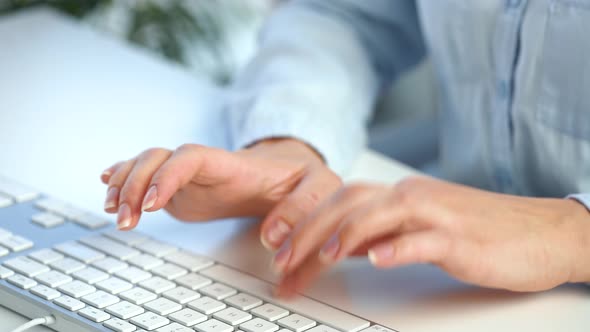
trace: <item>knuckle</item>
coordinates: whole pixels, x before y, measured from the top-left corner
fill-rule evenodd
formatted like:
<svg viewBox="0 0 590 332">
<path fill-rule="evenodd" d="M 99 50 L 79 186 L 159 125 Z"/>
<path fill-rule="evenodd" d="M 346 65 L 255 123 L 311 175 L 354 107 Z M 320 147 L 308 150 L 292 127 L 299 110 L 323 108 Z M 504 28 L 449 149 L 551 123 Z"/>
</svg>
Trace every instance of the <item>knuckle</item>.
<svg viewBox="0 0 590 332">
<path fill-rule="evenodd" d="M 166 151 L 165 149 L 159 148 L 149 148 L 141 153 L 139 158 L 143 160 L 147 160 L 155 157 L 160 155 Z"/>
<path fill-rule="evenodd" d="M 339 193 L 340 198 L 345 200 L 354 198 L 355 197 L 362 194 L 366 187 L 366 186 L 367 185 L 355 183 L 357 184 L 353 184 L 343 187 L 340 191 L 340 195 Z"/>
<path fill-rule="evenodd" d="M 204 147 L 203 145 L 188 143 L 186 143 L 181 145 L 175 150 L 179 153 L 192 152 L 194 152 L 199 151 L 205 148 Z"/>
<path fill-rule="evenodd" d="M 141 187 L 137 184 L 133 182 L 129 183 L 127 183 L 121 188 L 120 197 L 120 202 L 128 202 L 131 200 L 137 200 L 139 196 L 140 194 L 141 196 Z"/>
</svg>

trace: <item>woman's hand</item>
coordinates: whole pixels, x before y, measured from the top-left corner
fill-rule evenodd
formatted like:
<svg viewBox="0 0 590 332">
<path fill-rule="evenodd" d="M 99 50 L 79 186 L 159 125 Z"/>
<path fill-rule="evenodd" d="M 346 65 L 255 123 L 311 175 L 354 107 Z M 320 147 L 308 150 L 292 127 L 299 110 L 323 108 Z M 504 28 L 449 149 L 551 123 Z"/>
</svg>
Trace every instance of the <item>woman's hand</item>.
<svg viewBox="0 0 590 332">
<path fill-rule="evenodd" d="M 149 149 L 132 159 L 118 163 L 105 170 L 101 178 L 108 186 L 105 208 L 107 212 L 118 213 L 118 227 L 127 231 L 135 227 L 143 211 L 153 212 L 163 208 L 176 218 L 187 221 L 198 221 L 240 216 L 266 216 L 262 226 L 262 241 L 270 249 L 278 248 L 296 224 L 317 207 L 320 202 L 340 188 L 342 182 L 324 163 L 318 154 L 305 144 L 293 139 L 277 139 L 261 142 L 250 148 L 233 153 L 214 148 L 190 144 L 184 145 L 173 151 L 162 149 Z"/>
<path fill-rule="evenodd" d="M 492 193 L 428 178 L 409 178 L 394 186 L 370 185 L 352 185 L 343 189 L 319 208 L 307 222 L 301 223 L 275 256 L 274 267 L 284 278 L 277 290 L 279 296 L 288 297 L 307 287 L 320 271 L 349 256 L 356 255 L 368 255 L 373 265 L 380 268 L 389 268 L 407 264 L 422 263 L 436 264 L 457 279 L 486 287 L 507 289 L 514 291 L 537 291 L 549 289 L 566 282 L 590 282 L 590 213 L 580 204 L 572 200 L 527 198 Z"/>
</svg>

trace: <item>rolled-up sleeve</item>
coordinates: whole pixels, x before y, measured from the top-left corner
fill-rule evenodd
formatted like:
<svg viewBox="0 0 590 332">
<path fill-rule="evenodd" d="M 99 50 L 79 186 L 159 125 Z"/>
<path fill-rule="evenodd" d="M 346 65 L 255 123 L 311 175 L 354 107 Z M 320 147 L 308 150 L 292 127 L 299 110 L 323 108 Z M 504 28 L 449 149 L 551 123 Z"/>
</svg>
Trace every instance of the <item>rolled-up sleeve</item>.
<svg viewBox="0 0 590 332">
<path fill-rule="evenodd" d="M 588 210 L 590 213 L 590 193 L 579 193 L 581 194 L 576 194 L 568 195 L 567 198 L 573 199 L 584 205 Z"/>
<path fill-rule="evenodd" d="M 384 85 L 390 83 L 395 77 L 421 60 L 425 52 L 414 1 L 408 0 L 375 0 L 369 1 L 347 0 L 301 0 L 287 2 L 275 11 L 261 34 L 259 51 L 228 91 L 225 108 L 230 126 L 230 138 L 234 149 L 239 149 L 262 139 L 276 137 L 293 137 L 308 143 L 324 157 L 330 167 L 339 173 L 345 173 L 365 145 L 366 137 L 366 125 L 378 95 Z"/>
</svg>

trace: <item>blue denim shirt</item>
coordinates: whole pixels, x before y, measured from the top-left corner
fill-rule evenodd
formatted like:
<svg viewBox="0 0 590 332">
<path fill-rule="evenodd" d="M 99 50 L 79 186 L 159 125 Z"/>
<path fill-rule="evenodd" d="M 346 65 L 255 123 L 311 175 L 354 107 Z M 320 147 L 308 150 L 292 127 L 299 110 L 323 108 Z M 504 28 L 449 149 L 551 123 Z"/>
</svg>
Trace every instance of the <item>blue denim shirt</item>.
<svg viewBox="0 0 590 332">
<path fill-rule="evenodd" d="M 433 60 L 441 89 L 441 168 L 448 179 L 499 192 L 542 197 L 563 197 L 571 194 L 590 208 L 590 184 L 590 37 L 590 0 L 369 0 L 302 0 L 288 2 L 275 12 L 262 34 L 260 51 L 232 88 L 227 102 L 233 142 L 238 148 L 263 138 L 277 136 L 293 136 L 308 142 L 324 155 L 331 166 L 338 171 L 344 172 L 364 146 L 366 122 L 381 90 L 428 54 Z"/>
</svg>

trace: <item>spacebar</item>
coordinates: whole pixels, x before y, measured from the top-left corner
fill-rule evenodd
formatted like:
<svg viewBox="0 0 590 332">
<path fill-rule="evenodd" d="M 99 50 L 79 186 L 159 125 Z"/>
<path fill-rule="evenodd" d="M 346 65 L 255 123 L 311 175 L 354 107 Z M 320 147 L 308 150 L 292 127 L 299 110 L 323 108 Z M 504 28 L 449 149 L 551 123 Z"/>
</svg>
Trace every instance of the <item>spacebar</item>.
<svg viewBox="0 0 590 332">
<path fill-rule="evenodd" d="M 264 299 L 269 302 L 273 303 L 317 321 L 321 323 L 346 332 L 355 332 L 370 326 L 369 322 L 360 318 L 334 308 L 306 297 L 300 296 L 293 300 L 285 301 L 278 300 L 271 295 L 272 284 L 257 278 L 222 265 L 217 265 L 199 272 L 204 275 L 242 291 Z"/>
</svg>

